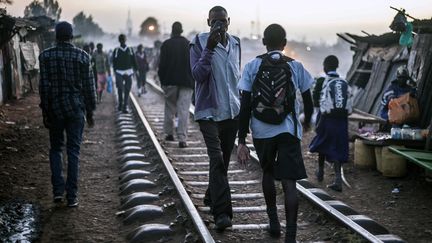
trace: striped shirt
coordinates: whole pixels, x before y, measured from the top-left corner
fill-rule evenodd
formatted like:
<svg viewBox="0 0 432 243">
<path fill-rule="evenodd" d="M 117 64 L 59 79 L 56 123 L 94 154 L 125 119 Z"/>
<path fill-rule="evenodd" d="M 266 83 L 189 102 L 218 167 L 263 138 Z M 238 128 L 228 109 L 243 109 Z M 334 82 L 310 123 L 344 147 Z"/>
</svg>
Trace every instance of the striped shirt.
<svg viewBox="0 0 432 243">
<path fill-rule="evenodd" d="M 89 113 L 96 109 L 96 95 L 93 74 L 90 63 L 90 56 L 84 51 L 76 47 L 69 43 L 64 43 L 60 42 L 55 46 L 47 49 L 42 52 L 39 57 L 40 65 L 40 75 L 39 92 L 41 101 L 40 106 L 44 113 L 53 118 L 60 119 L 76 117 L 80 116 L 84 110 Z"/>
</svg>

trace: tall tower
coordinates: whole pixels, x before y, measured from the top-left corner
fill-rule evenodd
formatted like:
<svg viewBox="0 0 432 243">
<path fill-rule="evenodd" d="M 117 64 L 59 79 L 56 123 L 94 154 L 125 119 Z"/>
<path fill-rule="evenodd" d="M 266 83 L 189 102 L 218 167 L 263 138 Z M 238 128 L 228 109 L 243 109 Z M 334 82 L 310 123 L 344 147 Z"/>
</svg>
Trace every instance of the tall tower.
<svg viewBox="0 0 432 243">
<path fill-rule="evenodd" d="M 129 35 L 129 38 L 132 34 L 132 30 L 133 28 L 130 9 L 129 7 L 128 12 L 128 16 L 126 24 L 127 34 L 128 37 Z"/>
<path fill-rule="evenodd" d="M 261 31 L 260 24 L 261 26 L 260 19 L 260 11 L 259 2 L 257 3 L 256 16 L 256 37 L 259 39 L 261 39 Z"/>
</svg>

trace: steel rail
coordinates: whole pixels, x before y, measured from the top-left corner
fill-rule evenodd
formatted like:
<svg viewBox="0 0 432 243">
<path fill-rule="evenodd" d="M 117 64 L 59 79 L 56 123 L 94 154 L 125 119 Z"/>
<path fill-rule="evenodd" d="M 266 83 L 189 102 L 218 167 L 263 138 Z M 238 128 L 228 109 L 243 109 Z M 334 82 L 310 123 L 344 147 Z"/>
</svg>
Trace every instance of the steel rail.
<svg viewBox="0 0 432 243">
<path fill-rule="evenodd" d="M 135 109 L 136 113 L 143 124 L 149 135 L 172 181 L 183 203 L 186 208 L 188 213 L 192 220 L 203 242 L 208 243 L 213 243 L 215 242 L 208 229 L 198 212 L 192 201 L 179 178 L 177 174 L 171 164 L 169 160 L 152 129 L 149 122 L 147 121 L 141 108 L 132 91 L 130 94 L 130 98 Z"/>
</svg>

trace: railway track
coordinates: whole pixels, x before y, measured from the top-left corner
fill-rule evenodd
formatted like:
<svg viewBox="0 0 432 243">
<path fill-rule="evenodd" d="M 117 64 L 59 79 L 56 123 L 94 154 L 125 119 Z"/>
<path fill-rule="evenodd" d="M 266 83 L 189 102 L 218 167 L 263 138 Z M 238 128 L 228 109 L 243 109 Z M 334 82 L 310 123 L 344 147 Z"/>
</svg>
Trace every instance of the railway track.
<svg viewBox="0 0 432 243">
<path fill-rule="evenodd" d="M 189 130 L 188 147 L 180 149 L 177 141 L 164 141 L 163 124 L 164 104 L 161 89 L 150 81 L 151 88 L 147 94 L 138 99 L 131 93 L 131 103 L 134 110 L 133 114 L 119 115 L 118 119 L 121 154 L 121 170 L 120 178 L 123 182 L 120 187 L 123 198 L 123 203 L 125 218 L 139 218 L 155 210 L 159 212 L 154 214 L 161 216 L 166 205 L 153 207 L 141 207 L 139 203 L 145 204 L 147 195 L 145 191 L 148 178 L 154 178 L 154 173 L 146 170 L 146 166 L 151 168 L 151 162 L 145 165 L 140 163 L 146 162 L 146 147 L 141 145 L 140 138 L 144 140 L 147 147 L 151 147 L 159 157 L 158 172 L 163 168 L 178 196 L 181 203 L 175 203 L 177 207 L 183 207 L 178 214 L 183 216 L 187 213 L 190 223 L 179 237 L 194 239 L 191 235 L 196 235 L 204 242 L 227 242 L 231 241 L 268 242 L 276 242 L 263 231 L 268 225 L 265 203 L 261 187 L 261 173 L 258 163 L 249 163 L 246 168 L 240 167 L 233 156 L 228 173 L 234 212 L 233 227 L 229 228 L 222 234 L 216 233 L 213 220 L 208 207 L 204 206 L 202 200 L 208 184 L 208 173 L 209 159 L 207 155 L 206 148 L 197 124 L 191 120 L 189 124 Z M 392 234 L 384 227 L 368 217 L 360 214 L 344 203 L 333 198 L 323 190 L 315 186 L 306 180 L 300 180 L 297 184 L 297 189 L 303 197 L 364 239 L 371 242 L 404 242 L 401 238 Z M 140 225 L 129 234 L 131 242 L 139 242 L 146 237 L 161 237 L 166 234 L 175 235 L 175 231 L 168 221 L 164 224 Z M 253 162 L 258 160 L 249 136 L 248 142 Z M 278 206 L 280 218 L 283 219 L 283 201 L 279 200 Z M 128 201 L 135 201 L 129 205 L 124 204 Z M 132 189 L 124 190 L 129 185 Z M 153 199 L 159 206 L 158 199 Z M 282 220 L 282 227 L 286 226 Z"/>
</svg>

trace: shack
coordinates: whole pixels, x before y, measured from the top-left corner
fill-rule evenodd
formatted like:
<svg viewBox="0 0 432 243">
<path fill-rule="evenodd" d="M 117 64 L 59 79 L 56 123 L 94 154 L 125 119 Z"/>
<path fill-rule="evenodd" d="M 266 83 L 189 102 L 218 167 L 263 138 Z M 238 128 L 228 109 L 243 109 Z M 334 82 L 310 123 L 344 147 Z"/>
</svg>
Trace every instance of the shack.
<svg viewBox="0 0 432 243">
<path fill-rule="evenodd" d="M 423 128 L 427 127 L 431 121 L 432 113 L 432 20 L 415 20 L 412 22 L 414 35 L 412 46 L 406 46 L 400 45 L 400 33 L 393 32 L 385 33 L 381 35 L 372 35 L 360 36 L 347 33 L 337 35 L 352 45 L 350 49 L 354 51 L 353 62 L 347 74 L 347 79 L 354 91 L 354 107 L 359 110 L 373 115 L 378 116 L 381 107 L 380 103 L 383 93 L 389 86 L 392 80 L 396 79 L 396 72 L 398 67 L 402 65 L 407 65 L 411 77 L 417 84 L 418 98 L 421 116 L 419 122 L 419 126 Z"/>
<path fill-rule="evenodd" d="M 54 24 L 54 20 L 45 16 L 26 18 L 16 18 L 8 15 L 4 9 L 0 9 L 0 105 L 10 99 L 20 99 L 24 94 L 35 90 L 37 85 L 39 66 L 38 58 L 40 51 L 49 46 L 55 41 Z"/>
<path fill-rule="evenodd" d="M 404 10 L 395 9 L 398 11 L 390 27 L 394 32 L 385 33 L 381 35 L 370 35 L 360 36 L 347 33 L 338 34 L 338 36 L 349 43 L 354 53 L 352 65 L 347 74 L 347 79 L 353 90 L 353 107 L 362 113 L 370 116 L 372 121 L 377 121 L 381 108 L 381 100 L 384 92 L 396 78 L 397 69 L 402 65 L 406 65 L 410 76 L 416 84 L 417 90 L 417 98 L 421 116 L 415 125 L 425 130 L 431 123 L 432 113 L 432 19 L 420 20 L 406 14 Z M 393 177 L 405 176 L 406 170 L 406 161 L 410 161 L 425 169 L 426 173 L 432 173 L 432 153 L 429 151 L 432 131 L 430 126 L 426 138 L 422 140 L 412 137 L 395 139 L 390 134 L 382 133 L 367 133 L 359 135 L 360 140 L 355 141 L 355 154 L 354 164 L 361 166 L 375 166 L 384 176 Z M 412 22 L 408 22 L 406 17 L 412 18 Z M 408 127 L 405 131 L 413 131 Z"/>
</svg>

